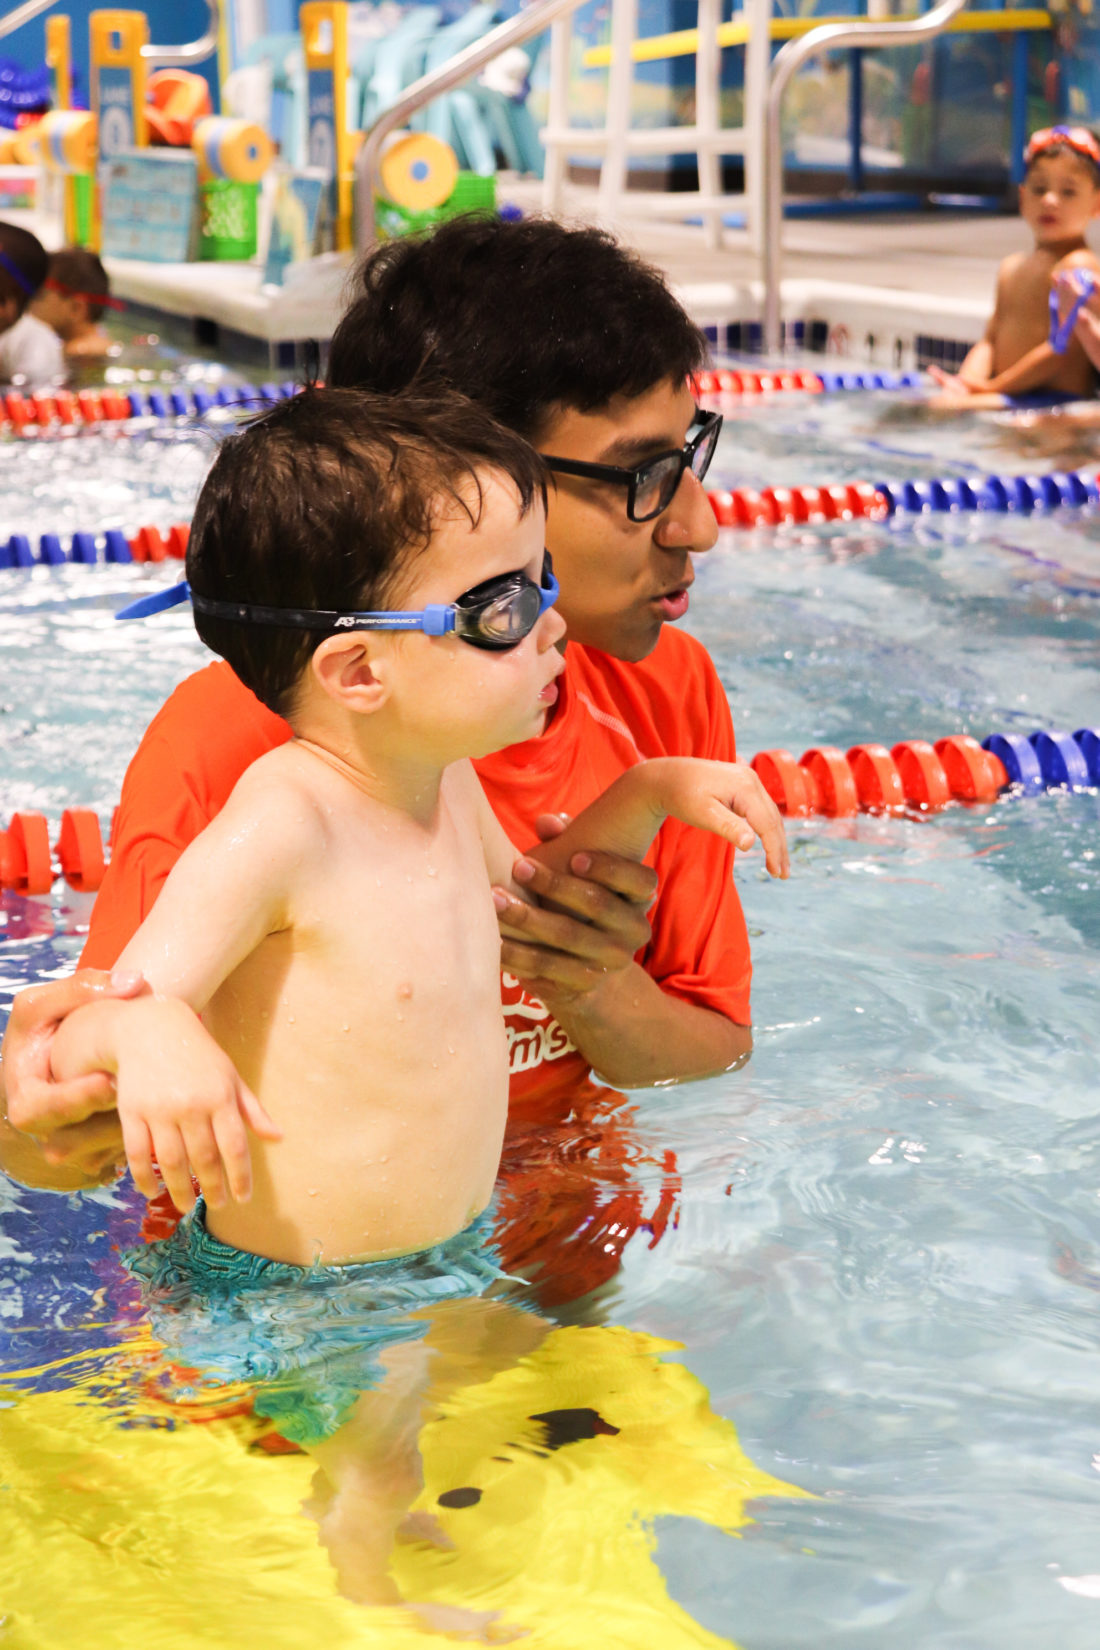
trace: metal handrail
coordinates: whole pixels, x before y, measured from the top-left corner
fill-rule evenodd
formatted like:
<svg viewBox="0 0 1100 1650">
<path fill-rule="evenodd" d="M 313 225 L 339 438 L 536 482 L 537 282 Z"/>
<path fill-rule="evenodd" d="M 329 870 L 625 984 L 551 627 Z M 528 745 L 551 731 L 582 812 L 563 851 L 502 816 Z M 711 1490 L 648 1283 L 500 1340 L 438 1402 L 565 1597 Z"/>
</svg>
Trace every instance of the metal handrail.
<svg viewBox="0 0 1100 1650">
<path fill-rule="evenodd" d="M 201 37 L 177 46 L 145 44 L 140 52 L 147 64 L 158 66 L 180 66 L 204 60 L 217 50 L 219 26 L 219 11 L 218 0 L 206 0 L 209 16 L 209 26 Z M 56 3 L 56 0 L 23 0 L 23 3 L 0 17 L 0 38 L 12 33 Z"/>
<path fill-rule="evenodd" d="M 400 99 L 381 115 L 368 130 L 355 162 L 357 247 L 362 254 L 373 246 L 376 236 L 375 187 L 385 139 L 427 102 L 470 77 L 510 46 L 518 45 L 546 30 L 556 19 L 577 9 L 584 0 L 537 0 L 530 6 L 498 26 L 447 61 L 411 84 Z"/>
<path fill-rule="evenodd" d="M 177 67 L 202 61 L 214 54 L 217 49 L 220 24 L 219 0 L 206 0 L 209 20 L 206 32 L 196 39 L 174 47 L 154 44 L 144 44 L 141 49 L 142 57 L 148 66 Z"/>
<path fill-rule="evenodd" d="M 763 325 L 765 349 L 770 353 L 778 353 L 781 341 L 780 292 L 780 270 L 782 250 L 782 181 L 783 162 L 781 116 L 782 97 L 793 74 L 808 58 L 829 49 L 841 47 L 891 47 L 937 36 L 964 7 L 967 0 L 944 0 L 923 16 L 912 21 L 824 24 L 796 40 L 789 41 L 776 56 L 766 103 L 764 158 L 764 308 Z"/>
<path fill-rule="evenodd" d="M 9 12 L 0 17 L 0 38 L 12 33 L 55 3 L 55 0 L 24 0 L 24 3 L 14 8 Z"/>
</svg>

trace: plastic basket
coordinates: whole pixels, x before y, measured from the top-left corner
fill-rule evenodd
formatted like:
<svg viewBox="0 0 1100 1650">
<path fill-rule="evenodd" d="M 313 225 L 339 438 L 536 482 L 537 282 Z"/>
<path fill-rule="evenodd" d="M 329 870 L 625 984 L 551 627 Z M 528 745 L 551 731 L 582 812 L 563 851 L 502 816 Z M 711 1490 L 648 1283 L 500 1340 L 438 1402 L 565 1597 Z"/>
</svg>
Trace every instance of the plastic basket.
<svg viewBox="0 0 1100 1650">
<path fill-rule="evenodd" d="M 214 179 L 201 184 L 202 218 L 200 256 L 208 260 L 246 260 L 256 256 L 259 183 L 244 183 L 228 179 Z"/>
</svg>

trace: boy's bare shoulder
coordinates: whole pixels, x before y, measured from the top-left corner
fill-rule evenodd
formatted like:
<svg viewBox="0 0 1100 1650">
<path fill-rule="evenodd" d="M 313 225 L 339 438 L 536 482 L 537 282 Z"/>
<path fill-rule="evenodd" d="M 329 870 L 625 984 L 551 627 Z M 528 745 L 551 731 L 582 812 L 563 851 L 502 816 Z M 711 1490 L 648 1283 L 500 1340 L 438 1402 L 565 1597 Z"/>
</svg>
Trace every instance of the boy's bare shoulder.
<svg viewBox="0 0 1100 1650">
<path fill-rule="evenodd" d="M 278 838 L 288 845 L 307 846 L 314 839 L 318 844 L 324 840 L 329 811 L 326 806 L 327 776 L 323 766 L 290 742 L 265 753 L 249 766 L 237 781 L 223 811 L 224 822 L 235 832 L 262 830 L 268 848 Z"/>
<path fill-rule="evenodd" d="M 1059 274 L 1074 269 L 1085 269 L 1091 271 L 1100 271 L 1100 260 L 1090 247 L 1086 246 L 1075 250 L 1058 261 L 1054 268 L 1054 274 Z"/>
</svg>

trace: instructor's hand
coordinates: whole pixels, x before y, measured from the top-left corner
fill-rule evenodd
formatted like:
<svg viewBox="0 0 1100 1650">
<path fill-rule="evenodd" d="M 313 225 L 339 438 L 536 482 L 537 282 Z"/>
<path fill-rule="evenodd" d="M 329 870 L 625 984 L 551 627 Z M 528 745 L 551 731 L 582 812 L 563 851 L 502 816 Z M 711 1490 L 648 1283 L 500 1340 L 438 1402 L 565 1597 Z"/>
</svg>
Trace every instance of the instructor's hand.
<svg viewBox="0 0 1100 1650">
<path fill-rule="evenodd" d="M 84 969 L 67 978 L 26 989 L 16 996 L 0 1050 L 0 1088 L 6 1096 L 7 1119 L 14 1129 L 38 1141 L 44 1162 L 64 1166 L 89 1183 L 114 1177 L 116 1166 L 124 1161 L 122 1136 L 115 1110 L 116 1102 L 114 1079 L 105 1073 L 94 1073 L 69 1082 L 56 1082 L 50 1076 L 50 1044 L 58 1024 L 77 1008 L 102 997 L 125 998 L 141 995 L 149 989 L 140 974 Z"/>
<path fill-rule="evenodd" d="M 583 996 L 632 963 L 637 952 L 647 944 L 652 934 L 646 914 L 657 890 L 657 874 L 644 864 L 609 853 L 584 851 L 572 856 L 568 873 L 553 871 L 533 860 L 522 858 L 514 865 L 514 878 L 539 900 L 539 905 L 527 905 L 500 887 L 493 890 L 502 938 L 501 968 L 519 978 L 538 996 Z M 540 841 L 551 840 L 566 827 L 568 816 L 543 815 L 535 822 Z"/>
</svg>

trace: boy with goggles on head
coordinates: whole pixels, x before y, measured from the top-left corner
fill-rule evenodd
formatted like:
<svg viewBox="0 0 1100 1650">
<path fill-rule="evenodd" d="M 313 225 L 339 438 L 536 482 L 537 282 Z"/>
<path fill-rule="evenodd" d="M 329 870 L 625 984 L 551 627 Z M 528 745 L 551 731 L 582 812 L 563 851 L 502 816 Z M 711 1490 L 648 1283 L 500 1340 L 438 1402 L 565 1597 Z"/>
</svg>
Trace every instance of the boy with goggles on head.
<svg viewBox="0 0 1100 1650">
<path fill-rule="evenodd" d="M 998 274 L 995 307 L 982 339 L 970 350 L 956 376 L 931 366 L 930 373 L 947 393 L 948 401 L 989 395 L 997 406 L 1004 395 L 1070 400 L 1092 395 L 1096 374 L 1074 326 L 1091 288 L 1090 278 L 1083 294 L 1073 286 L 1100 273 L 1100 263 L 1085 241 L 1088 222 L 1100 212 L 1100 142 L 1088 128 L 1057 126 L 1033 133 L 1024 154 L 1026 173 L 1019 190 L 1020 214 L 1035 238 L 1032 250 L 1005 258 Z"/>
<path fill-rule="evenodd" d="M 197 629 L 265 705 L 288 719 L 294 736 L 249 767 L 218 816 L 184 854 L 121 962 L 143 974 L 157 995 L 95 1003 L 71 1014 L 53 1038 L 52 1069 L 64 1081 L 98 1070 L 114 1073 L 125 1149 L 139 1189 L 155 1196 L 154 1159 L 177 1208 L 193 1208 L 192 1175 L 205 1199 L 170 1242 L 172 1275 L 188 1274 L 198 1292 L 252 1279 L 260 1255 L 293 1281 L 315 1264 L 358 1267 L 396 1256 L 440 1252 L 485 1211 L 497 1173 L 508 1101 L 508 1058 L 498 990 L 499 946 L 490 883 L 526 898 L 511 874 L 516 852 L 488 805 L 468 760 L 539 735 L 556 700 L 564 630 L 544 535 L 543 466 L 526 443 L 453 394 L 426 401 L 309 389 L 224 443 L 198 502 L 187 557 Z M 772 875 L 788 874 L 782 820 L 751 770 L 739 764 L 663 757 L 633 765 L 536 856 L 552 868 L 583 848 L 640 859 L 667 816 L 715 833 L 745 850 L 760 835 Z M 252 1167 L 246 1126 L 258 1137 Z"/>
</svg>

